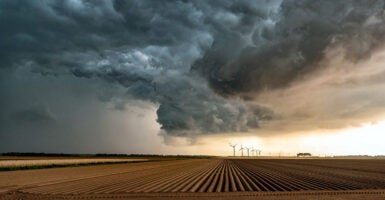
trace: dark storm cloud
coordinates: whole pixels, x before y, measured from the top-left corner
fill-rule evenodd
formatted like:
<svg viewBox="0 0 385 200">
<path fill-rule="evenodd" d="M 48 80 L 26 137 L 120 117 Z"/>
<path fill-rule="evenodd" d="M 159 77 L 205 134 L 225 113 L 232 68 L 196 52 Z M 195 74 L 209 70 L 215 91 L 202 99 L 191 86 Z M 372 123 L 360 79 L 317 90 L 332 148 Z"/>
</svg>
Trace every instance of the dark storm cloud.
<svg viewBox="0 0 385 200">
<path fill-rule="evenodd" d="M 149 101 L 159 105 L 157 113 L 159 123 L 168 134 L 185 136 L 205 133 L 238 132 L 260 127 L 262 122 L 274 119 L 276 115 L 271 109 L 245 100 L 251 100 L 247 92 L 256 92 L 262 89 L 283 87 L 300 76 L 312 70 L 312 66 L 323 57 L 323 53 L 330 45 L 344 44 L 349 51 L 348 56 L 355 59 L 359 59 L 368 55 L 379 42 L 384 32 L 383 13 L 384 1 L 283 1 L 184 1 L 85 1 L 75 0 L 27 1 L 5 0 L 0 2 L 0 55 L 2 68 L 31 68 L 33 72 L 53 76 L 70 74 L 83 78 L 99 78 L 110 83 L 116 83 L 126 88 L 126 94 L 117 97 L 112 94 L 107 94 L 101 98 L 104 102 L 116 98 L 125 100 L 136 99 Z M 123 104 L 116 104 L 116 109 L 123 109 Z"/>
<path fill-rule="evenodd" d="M 290 82 L 314 69 L 314 64 L 323 58 L 325 50 L 332 45 L 344 45 L 348 51 L 347 56 L 354 60 L 367 57 L 374 48 L 382 44 L 385 32 L 384 19 L 384 1 L 328 1 L 288 0 L 282 2 L 277 12 L 260 14 L 250 8 L 245 11 L 240 8 L 238 16 L 243 20 L 237 25 L 242 24 L 250 29 L 242 32 L 243 28 L 229 29 L 226 23 L 218 25 L 220 31 L 214 36 L 215 41 L 212 47 L 208 50 L 203 59 L 198 60 L 193 67 L 209 80 L 214 89 L 224 94 L 236 95 L 242 92 L 258 91 L 262 89 L 273 89 L 287 86 Z"/>
<path fill-rule="evenodd" d="M 16 121 L 21 122 L 51 122 L 56 120 L 55 116 L 53 114 L 49 109 L 45 108 L 36 107 L 34 108 L 30 108 L 22 110 L 15 112 L 12 116 Z"/>
</svg>

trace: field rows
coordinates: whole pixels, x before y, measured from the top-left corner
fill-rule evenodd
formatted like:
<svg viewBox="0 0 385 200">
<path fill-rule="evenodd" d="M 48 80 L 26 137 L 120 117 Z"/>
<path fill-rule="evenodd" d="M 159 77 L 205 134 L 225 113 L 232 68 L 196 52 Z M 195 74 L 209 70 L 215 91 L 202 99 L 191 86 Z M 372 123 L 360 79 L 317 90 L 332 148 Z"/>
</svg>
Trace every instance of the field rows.
<svg viewBox="0 0 385 200">
<path fill-rule="evenodd" d="M 26 193 L 43 194 L 105 194 L 128 193 L 201 193 L 228 192 L 263 192 L 286 191 L 331 191 L 377 189 L 385 189 L 385 160 L 286 160 L 258 159 L 254 160 L 244 159 L 235 160 L 225 159 L 203 159 L 199 160 L 177 161 L 174 164 L 150 169 L 146 169 L 103 176 L 32 187 L 22 191 Z"/>
</svg>

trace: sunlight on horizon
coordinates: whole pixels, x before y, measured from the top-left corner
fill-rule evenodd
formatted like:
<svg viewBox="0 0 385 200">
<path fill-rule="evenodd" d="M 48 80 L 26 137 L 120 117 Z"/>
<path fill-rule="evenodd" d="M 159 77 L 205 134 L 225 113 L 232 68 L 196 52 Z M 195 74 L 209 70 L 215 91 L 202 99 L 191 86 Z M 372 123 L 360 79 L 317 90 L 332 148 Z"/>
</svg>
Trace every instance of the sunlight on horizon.
<svg viewBox="0 0 385 200">
<path fill-rule="evenodd" d="M 385 121 L 381 121 L 377 123 L 368 123 L 364 124 L 360 127 L 356 127 L 333 131 L 323 131 L 307 133 L 302 133 L 283 135 L 259 137 L 260 136 L 232 136 L 228 135 L 226 139 L 222 140 L 218 140 L 218 138 L 209 138 L 203 139 L 204 143 L 202 146 L 206 147 L 208 154 L 228 156 L 232 154 L 232 149 L 228 144 L 237 144 L 236 151 L 236 156 L 240 155 L 239 149 L 241 144 L 246 147 L 262 150 L 261 156 L 293 156 L 300 152 L 309 152 L 316 156 L 356 155 L 385 155 L 385 147 L 382 142 L 385 141 L 385 136 L 383 133 L 385 130 Z"/>
<path fill-rule="evenodd" d="M 315 152 L 319 153 L 323 153 L 331 155 L 347 155 L 351 154 L 358 155 L 376 155 L 385 154 L 385 147 L 382 142 L 385 141 L 385 137 L 384 133 L 385 127 L 385 120 L 377 123 L 371 124 L 365 124 L 360 127 L 356 128 L 351 128 L 343 130 L 337 131 L 331 134 L 323 134 L 306 136 L 299 138 L 300 142 L 305 145 L 308 149 L 313 147 Z"/>
</svg>

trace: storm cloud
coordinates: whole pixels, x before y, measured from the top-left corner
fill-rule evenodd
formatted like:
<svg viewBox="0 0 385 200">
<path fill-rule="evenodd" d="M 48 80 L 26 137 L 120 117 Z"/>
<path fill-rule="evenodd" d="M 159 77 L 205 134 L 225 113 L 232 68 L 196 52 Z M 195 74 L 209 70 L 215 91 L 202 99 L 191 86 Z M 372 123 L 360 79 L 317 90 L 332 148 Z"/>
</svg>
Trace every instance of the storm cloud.
<svg viewBox="0 0 385 200">
<path fill-rule="evenodd" d="M 204 57 L 196 62 L 193 67 L 209 80 L 212 87 L 217 91 L 226 95 L 236 95 L 243 92 L 257 92 L 263 89 L 274 89 L 288 86 L 295 79 L 313 71 L 317 63 L 324 58 L 324 53 L 329 46 L 344 45 L 348 51 L 346 56 L 353 60 L 368 58 L 372 50 L 383 44 L 385 28 L 384 23 L 384 1 L 343 1 L 339 2 L 331 1 L 289 1 L 281 2 L 280 7 L 269 10 L 259 4 L 265 12 L 244 5 L 243 9 L 235 8 L 228 11 L 238 17 L 237 27 L 229 28 L 228 23 L 221 23 L 216 29 L 215 41 L 210 49 L 205 53 Z"/>
<path fill-rule="evenodd" d="M 252 1 L 151 1 L 144 0 L 132 1 L 101 1 L 60 0 L 34 1 L 2 0 L 0 4 L 0 55 L 3 77 L 8 73 L 16 74 L 24 69 L 42 76 L 58 77 L 67 76 L 90 79 L 96 79 L 123 88 L 124 92 L 101 91 L 98 99 L 104 102 L 115 102 L 115 109 L 125 109 L 124 104 L 133 100 L 140 100 L 157 105 L 157 121 L 166 135 L 190 137 L 203 134 L 243 132 L 261 128 L 267 123 L 272 123 L 291 116 L 285 109 L 275 107 L 276 102 L 260 95 L 265 94 L 279 98 L 277 91 L 288 90 L 304 78 L 321 70 L 328 51 L 335 48 L 342 48 L 345 61 L 353 63 L 369 59 L 373 52 L 383 45 L 385 29 L 384 16 L 384 1 L 334 1 L 330 0 L 318 1 L 302 0 L 272 1 L 268 0 Z M 43 109 L 27 108 L 11 111 L 8 120 L 33 119 L 46 120 L 55 118 L 55 114 L 47 111 Z M 44 93 L 50 91 L 37 91 Z"/>
</svg>

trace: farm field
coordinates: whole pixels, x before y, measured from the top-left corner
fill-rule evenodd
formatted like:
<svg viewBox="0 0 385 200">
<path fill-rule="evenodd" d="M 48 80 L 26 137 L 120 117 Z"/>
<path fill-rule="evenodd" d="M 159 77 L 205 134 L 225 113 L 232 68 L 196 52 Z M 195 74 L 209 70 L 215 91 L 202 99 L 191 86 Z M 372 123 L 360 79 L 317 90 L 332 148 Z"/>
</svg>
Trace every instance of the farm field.
<svg viewBox="0 0 385 200">
<path fill-rule="evenodd" d="M 103 158 L 84 158 L 80 159 L 76 158 L 61 159 L 57 158 L 59 159 L 29 159 L 21 160 L 23 159 L 15 160 L 0 160 L 0 170 L 5 169 L 19 168 L 36 166 L 41 167 L 55 165 L 68 165 L 85 164 L 106 163 L 116 163 L 133 162 L 146 161 L 149 159 L 125 159 Z"/>
<path fill-rule="evenodd" d="M 258 199 L 307 199 L 311 198 L 316 199 L 385 199 L 385 160 L 381 159 L 188 159 L 170 161 L 135 163 L 63 168 L 0 172 L 0 199 L 10 199 L 14 198 L 29 199 L 52 199 L 56 198 L 65 199 L 87 198 L 110 199 L 118 198 L 165 199 L 172 197 L 176 199 L 194 198 L 205 199 L 255 199 L 258 195 Z"/>
</svg>

